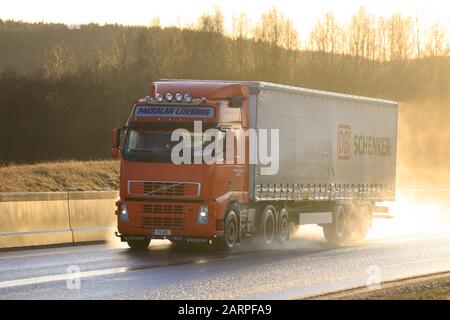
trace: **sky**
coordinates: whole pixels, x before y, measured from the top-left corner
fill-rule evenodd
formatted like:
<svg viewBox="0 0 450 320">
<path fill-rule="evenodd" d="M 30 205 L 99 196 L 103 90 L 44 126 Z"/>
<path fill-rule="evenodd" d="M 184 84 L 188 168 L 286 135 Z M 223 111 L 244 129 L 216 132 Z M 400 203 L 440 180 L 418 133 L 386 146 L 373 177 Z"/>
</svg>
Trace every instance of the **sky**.
<svg viewBox="0 0 450 320">
<path fill-rule="evenodd" d="M 296 27 L 302 36 L 308 34 L 312 28 L 316 20 L 326 12 L 332 11 L 340 22 L 345 23 L 350 21 L 352 15 L 357 11 L 360 6 L 364 6 L 369 13 L 380 16 L 388 16 L 396 12 L 411 16 L 419 16 L 425 25 L 429 25 L 432 21 L 439 20 L 450 33 L 450 1 L 446 0 L 311 0 L 307 1 L 299 0 L 179 0 L 41 0 L 0 0 L 0 19 L 5 20 L 10 19 L 31 22 L 60 22 L 71 25 L 94 22 L 102 24 L 107 23 L 117 23 L 131 25 L 148 25 L 154 17 L 158 16 L 163 26 L 192 23 L 203 13 L 207 11 L 212 12 L 215 4 L 219 6 L 224 14 L 227 28 L 230 29 L 233 15 L 238 15 L 243 11 L 253 20 L 257 20 L 262 13 L 270 10 L 272 6 L 277 6 L 285 16 L 293 20 Z"/>
</svg>

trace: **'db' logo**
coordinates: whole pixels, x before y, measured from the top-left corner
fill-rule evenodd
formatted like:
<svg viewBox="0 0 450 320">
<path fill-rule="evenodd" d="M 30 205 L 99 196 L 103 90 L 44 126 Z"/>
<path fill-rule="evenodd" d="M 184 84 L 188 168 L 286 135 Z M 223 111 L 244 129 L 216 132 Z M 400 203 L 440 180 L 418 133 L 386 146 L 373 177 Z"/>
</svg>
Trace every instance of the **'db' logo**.
<svg viewBox="0 0 450 320">
<path fill-rule="evenodd" d="M 337 155 L 339 160 L 349 160 L 350 158 L 351 142 L 351 126 L 342 124 L 338 126 L 337 152 Z"/>
</svg>

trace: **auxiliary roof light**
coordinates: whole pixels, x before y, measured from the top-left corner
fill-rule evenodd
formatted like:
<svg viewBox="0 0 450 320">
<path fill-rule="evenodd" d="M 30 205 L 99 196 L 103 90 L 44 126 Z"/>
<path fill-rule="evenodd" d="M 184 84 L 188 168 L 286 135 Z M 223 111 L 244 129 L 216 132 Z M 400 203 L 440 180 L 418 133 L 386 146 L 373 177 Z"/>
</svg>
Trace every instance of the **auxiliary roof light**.
<svg viewBox="0 0 450 320">
<path fill-rule="evenodd" d="M 181 102 L 183 99 L 183 95 L 181 93 L 177 92 L 175 95 L 175 98 L 176 102 Z"/>
<path fill-rule="evenodd" d="M 167 92 L 165 95 L 165 100 L 168 101 L 172 101 L 174 97 L 172 93 L 171 92 Z"/>
<path fill-rule="evenodd" d="M 188 94 L 190 93 L 185 93 L 183 97 L 183 101 L 187 103 L 190 103 L 192 100 L 192 95 Z"/>
<path fill-rule="evenodd" d="M 164 98 L 162 94 L 158 92 L 158 93 L 155 94 L 155 98 L 158 102 L 162 102 Z"/>
</svg>

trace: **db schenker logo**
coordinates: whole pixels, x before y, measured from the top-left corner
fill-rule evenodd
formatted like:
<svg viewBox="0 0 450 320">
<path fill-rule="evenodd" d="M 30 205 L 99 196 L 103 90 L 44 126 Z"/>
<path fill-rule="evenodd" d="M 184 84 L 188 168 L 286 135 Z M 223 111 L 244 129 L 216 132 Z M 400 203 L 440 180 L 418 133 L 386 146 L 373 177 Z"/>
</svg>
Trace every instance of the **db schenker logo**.
<svg viewBox="0 0 450 320">
<path fill-rule="evenodd" d="M 337 148 L 337 152 L 338 160 L 349 160 L 350 158 L 351 146 L 351 129 L 350 125 L 342 124 L 341 123 L 338 127 Z"/>
</svg>

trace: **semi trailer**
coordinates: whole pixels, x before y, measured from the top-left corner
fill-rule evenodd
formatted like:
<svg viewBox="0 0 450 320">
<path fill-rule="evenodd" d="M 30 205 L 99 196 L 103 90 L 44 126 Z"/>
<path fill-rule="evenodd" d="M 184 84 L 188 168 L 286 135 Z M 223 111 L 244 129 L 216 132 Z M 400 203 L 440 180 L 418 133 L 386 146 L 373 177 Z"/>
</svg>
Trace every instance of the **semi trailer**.
<svg viewBox="0 0 450 320">
<path fill-rule="evenodd" d="M 208 243 L 221 250 L 230 250 L 245 238 L 254 237 L 266 245 L 288 241 L 292 227 L 309 224 L 321 225 L 326 240 L 337 245 L 364 238 L 371 226 L 373 216 L 379 202 L 395 200 L 397 113 L 397 102 L 256 81 L 182 80 L 161 80 L 151 84 L 148 96 L 135 101 L 126 124 L 112 131 L 112 157 L 120 157 L 120 197 L 117 203 L 118 236 L 133 249 L 146 248 L 152 239 L 168 239 L 175 243 Z M 214 160 L 207 162 L 203 156 L 208 145 Z"/>
</svg>

